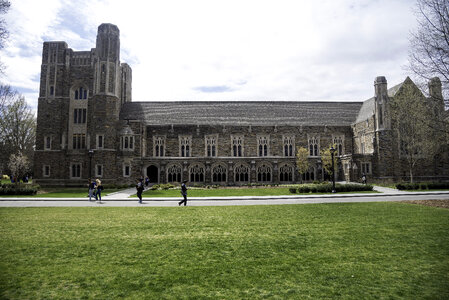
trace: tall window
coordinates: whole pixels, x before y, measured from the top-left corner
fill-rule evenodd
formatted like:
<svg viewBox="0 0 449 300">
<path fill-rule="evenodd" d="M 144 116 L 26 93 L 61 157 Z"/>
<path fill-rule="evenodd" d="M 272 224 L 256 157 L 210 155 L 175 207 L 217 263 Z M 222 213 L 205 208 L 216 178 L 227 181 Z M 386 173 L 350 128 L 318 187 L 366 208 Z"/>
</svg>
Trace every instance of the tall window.
<svg viewBox="0 0 449 300">
<path fill-rule="evenodd" d="M 268 156 L 268 152 L 269 138 L 266 136 L 261 136 L 257 138 L 258 144 L 258 156 Z"/>
<path fill-rule="evenodd" d="M 102 135 L 97 135 L 97 149 L 103 149 L 104 147 L 104 136 Z"/>
<path fill-rule="evenodd" d="M 97 171 L 95 172 L 97 177 L 102 177 L 103 175 L 103 165 L 96 165 L 95 170 Z"/>
<path fill-rule="evenodd" d="M 206 136 L 205 138 L 205 142 L 206 150 L 205 148 L 206 156 L 209 157 L 216 157 L 217 155 L 217 137 L 215 136 Z"/>
<path fill-rule="evenodd" d="M 182 169 L 180 165 L 172 165 L 167 168 L 167 182 L 181 182 L 182 179 L 181 176 Z"/>
<path fill-rule="evenodd" d="M 44 141 L 44 149 L 47 150 L 51 150 L 51 137 L 49 136 L 45 136 Z"/>
<path fill-rule="evenodd" d="M 365 144 L 366 136 L 363 132 L 363 134 L 361 134 L 360 139 L 360 153 L 363 154 L 365 153 Z"/>
<path fill-rule="evenodd" d="M 225 166 L 221 165 L 217 165 L 212 168 L 212 182 L 226 182 L 227 175 L 227 170 Z"/>
<path fill-rule="evenodd" d="M 371 163 L 369 162 L 362 162 L 361 165 L 361 169 L 362 173 L 367 174 L 371 174 Z"/>
<path fill-rule="evenodd" d="M 127 164 L 123 165 L 123 176 L 126 177 L 130 177 L 131 173 L 131 166 Z"/>
<path fill-rule="evenodd" d="M 197 164 L 190 167 L 190 181 L 193 182 L 204 182 L 204 167 L 201 165 Z"/>
<path fill-rule="evenodd" d="M 73 113 L 74 119 L 74 123 L 77 124 L 81 124 L 86 123 L 86 119 L 87 109 L 80 108 L 76 108 L 75 110 L 74 108 L 74 115 Z"/>
<path fill-rule="evenodd" d="M 71 165 L 71 177 L 74 178 L 80 178 L 81 176 L 81 164 L 77 163 Z"/>
<path fill-rule="evenodd" d="M 239 164 L 241 165 L 237 165 L 234 170 L 235 178 L 235 182 L 247 182 L 249 181 L 249 177 L 250 171 L 249 167 L 243 164 Z"/>
<path fill-rule="evenodd" d="M 127 150 L 131 151 L 132 150 L 134 149 L 134 137 L 132 136 L 122 136 L 121 139 L 121 149 L 126 151 Z"/>
<path fill-rule="evenodd" d="M 280 181 L 283 182 L 292 182 L 293 180 L 293 173 L 294 169 L 293 166 L 292 166 L 288 164 L 284 164 L 283 166 L 282 164 L 279 170 L 280 174 L 279 172 Z"/>
<path fill-rule="evenodd" d="M 86 147 L 86 135 L 84 134 L 73 134 L 72 142 L 73 144 L 73 149 L 85 149 Z"/>
<path fill-rule="evenodd" d="M 242 157 L 243 155 L 243 136 L 232 136 L 231 138 L 232 152 L 232 156 L 237 157 Z"/>
<path fill-rule="evenodd" d="M 334 136 L 333 139 L 333 144 L 335 145 L 337 152 L 336 154 L 339 156 L 343 155 L 344 153 L 344 147 L 343 149 L 344 143 L 344 136 Z"/>
<path fill-rule="evenodd" d="M 191 137 L 189 136 L 182 136 L 180 137 L 179 138 L 180 152 L 180 156 L 183 157 L 190 157 L 191 155 Z"/>
<path fill-rule="evenodd" d="M 80 87 L 74 91 L 74 99 L 79 100 L 83 100 L 88 98 L 88 91 L 82 87 Z"/>
<path fill-rule="evenodd" d="M 46 177 L 50 177 L 50 166 L 48 165 L 44 165 L 43 168 L 43 176 Z"/>
<path fill-rule="evenodd" d="M 271 177 L 272 171 L 271 167 L 264 164 L 261 164 L 257 169 L 257 177 L 259 182 L 267 182 L 271 181 Z"/>
<path fill-rule="evenodd" d="M 309 144 L 309 156 L 319 156 L 319 137 L 313 136 L 308 138 L 310 139 L 308 140 Z"/>
<path fill-rule="evenodd" d="M 50 86 L 50 95 L 54 95 L 54 86 Z"/>
<path fill-rule="evenodd" d="M 161 157 L 165 156 L 165 137 L 160 137 L 162 136 L 156 137 L 157 136 L 153 137 L 153 156 L 157 157 Z"/>
<path fill-rule="evenodd" d="M 283 139 L 283 150 L 284 156 L 289 157 L 294 156 L 294 138 L 291 136 L 284 136 Z"/>
</svg>

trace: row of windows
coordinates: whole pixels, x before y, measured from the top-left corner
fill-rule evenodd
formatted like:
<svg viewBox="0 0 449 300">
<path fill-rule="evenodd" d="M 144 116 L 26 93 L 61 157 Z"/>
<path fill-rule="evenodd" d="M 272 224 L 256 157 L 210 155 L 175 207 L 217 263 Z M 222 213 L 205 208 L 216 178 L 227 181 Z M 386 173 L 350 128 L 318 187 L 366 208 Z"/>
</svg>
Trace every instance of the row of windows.
<svg viewBox="0 0 449 300">
<path fill-rule="evenodd" d="M 165 157 L 165 137 L 155 137 L 153 145 L 153 156 L 158 157 Z M 191 137 L 180 137 L 180 144 L 179 155 L 182 157 L 191 157 Z M 235 157 L 244 157 L 243 137 L 238 137 L 232 139 L 232 149 L 231 154 Z M 206 143 L 205 155 L 208 157 L 214 157 L 218 156 L 218 147 L 216 139 L 206 138 L 205 145 Z M 134 136 L 122 136 L 120 139 L 120 150 L 134 150 Z M 258 157 L 268 156 L 270 147 L 267 139 L 258 139 Z M 85 134 L 73 134 L 73 149 L 86 149 Z M 284 139 L 283 155 L 287 157 L 291 157 L 295 155 L 294 145 L 292 139 Z M 309 140 L 309 156 L 320 156 L 319 145 L 319 140 L 315 138 Z M 74 114 L 74 123 L 86 123 L 86 109 L 75 109 Z M 343 155 L 343 141 L 340 137 L 339 139 L 334 139 L 334 143 L 337 148 L 337 155 Z M 104 135 L 98 135 L 96 143 L 97 149 L 103 149 Z M 47 150 L 51 149 L 51 138 L 46 136 L 44 141 L 45 149 Z"/>
<path fill-rule="evenodd" d="M 233 136 L 231 139 L 231 155 L 234 157 L 244 157 L 244 141 L 242 136 Z M 191 157 L 191 147 L 192 139 L 189 135 L 188 137 L 179 137 L 179 155 L 182 157 Z M 205 155 L 208 157 L 214 157 L 218 156 L 217 146 L 217 137 L 205 137 Z M 157 157 L 161 157 L 165 156 L 165 137 L 153 137 L 153 156 Z M 270 144 L 267 136 L 257 138 L 258 146 L 258 151 L 257 153 L 259 157 L 269 156 L 270 152 Z M 295 155 L 294 141 L 292 137 L 284 137 L 283 140 L 284 143 L 283 148 L 283 155 L 287 157 L 291 157 Z M 309 152 L 309 156 L 320 156 L 319 138 L 315 137 L 311 137 L 308 141 Z M 344 137 L 334 137 L 333 142 L 337 149 L 337 155 L 344 155 L 343 146 Z"/>
<path fill-rule="evenodd" d="M 201 165 L 192 165 L 189 170 L 189 178 L 190 182 L 204 182 L 205 174 L 205 168 Z M 250 167 L 244 164 L 236 166 L 234 173 L 234 178 L 236 182 L 248 182 L 250 177 Z M 263 164 L 257 168 L 257 181 L 262 182 L 270 182 L 272 179 L 272 170 L 271 166 Z M 212 182 L 227 182 L 227 168 L 222 165 L 218 165 L 212 168 Z M 173 165 L 167 169 L 167 182 L 181 182 L 182 178 L 181 165 Z M 294 166 L 286 164 L 281 166 L 279 175 L 280 181 L 288 182 L 293 181 Z M 82 165 L 79 163 L 73 163 L 70 167 L 70 172 L 71 178 L 81 178 Z M 95 177 L 103 177 L 103 165 L 96 164 L 95 167 Z M 123 176 L 127 177 L 131 176 L 131 166 L 126 164 L 123 167 Z M 50 177 L 50 165 L 43 165 L 43 177 Z"/>
<path fill-rule="evenodd" d="M 250 182 L 250 166 L 241 163 L 234 168 L 234 178 L 235 182 Z M 200 183 L 204 182 L 205 176 L 205 169 L 203 165 L 195 164 L 189 168 L 189 181 L 195 183 Z M 211 168 L 211 180 L 216 183 L 227 182 L 228 176 L 228 169 L 223 165 L 217 165 Z M 271 182 L 273 177 L 272 172 L 272 167 L 268 165 L 262 164 L 256 168 L 256 177 L 258 182 Z M 293 182 L 295 168 L 289 164 L 282 164 L 279 169 L 279 182 Z M 172 165 L 167 168 L 167 182 L 173 183 L 182 181 L 182 167 L 179 165 Z M 70 168 L 70 173 L 72 178 L 81 178 L 81 171 L 82 167 L 80 163 L 73 163 Z M 313 167 L 307 172 L 301 175 L 304 181 L 312 181 L 316 179 L 316 171 Z M 371 163 L 367 162 L 361 162 L 362 173 L 367 174 L 371 174 Z M 131 177 L 131 165 L 123 164 L 123 177 Z M 95 177 L 103 177 L 103 165 L 97 164 L 95 167 Z M 50 177 L 50 165 L 43 165 L 43 177 Z"/>
</svg>

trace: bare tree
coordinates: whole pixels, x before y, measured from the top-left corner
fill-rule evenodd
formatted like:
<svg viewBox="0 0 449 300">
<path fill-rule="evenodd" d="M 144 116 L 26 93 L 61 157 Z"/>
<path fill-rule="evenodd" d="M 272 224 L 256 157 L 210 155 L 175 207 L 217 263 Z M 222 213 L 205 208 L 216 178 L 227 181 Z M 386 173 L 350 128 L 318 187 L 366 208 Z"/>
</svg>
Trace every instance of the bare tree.
<svg viewBox="0 0 449 300">
<path fill-rule="evenodd" d="M 296 158 L 296 163 L 298 171 L 300 175 L 301 181 L 302 183 L 302 175 L 306 173 L 309 169 L 310 168 L 310 164 L 308 158 L 308 152 L 306 148 L 302 147 L 297 147 Z"/>
<path fill-rule="evenodd" d="M 35 140 L 36 120 L 32 111 L 26 102 L 23 96 L 8 86 L 0 85 L 0 171 L 4 171 L 7 167 L 6 163 L 12 154 L 22 153 L 24 155 L 30 160 L 32 160 Z"/>
<path fill-rule="evenodd" d="M 0 50 L 3 49 L 5 42 L 8 37 L 8 32 L 5 20 L 3 17 L 0 17 Z M 7 13 L 10 7 L 10 2 L 6 0 L 0 0 L 0 15 L 3 15 Z M 0 61 L 0 73 L 3 73 L 3 69 L 4 69 L 3 65 Z"/>
<path fill-rule="evenodd" d="M 448 0 L 417 0 L 417 6 L 416 13 L 418 20 L 418 29 L 412 33 L 410 41 L 411 45 L 409 53 L 409 69 L 422 80 L 427 81 L 436 76 L 442 80 L 443 90 L 443 95 L 446 100 L 446 107 L 449 107 L 448 97 L 449 95 L 449 4 Z"/>
</svg>

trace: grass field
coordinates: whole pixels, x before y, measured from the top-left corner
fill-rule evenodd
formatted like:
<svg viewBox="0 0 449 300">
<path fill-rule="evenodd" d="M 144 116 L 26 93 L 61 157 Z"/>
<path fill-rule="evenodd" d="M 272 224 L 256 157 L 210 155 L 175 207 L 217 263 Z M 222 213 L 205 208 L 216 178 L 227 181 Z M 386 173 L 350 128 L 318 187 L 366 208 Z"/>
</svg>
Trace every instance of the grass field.
<svg viewBox="0 0 449 300">
<path fill-rule="evenodd" d="M 367 203 L 363 204 L 333 204 L 231 207 L 122 208 L 0 208 L 0 299 L 55 299 L 84 298 L 115 299 L 119 298 L 142 299 L 313 299 L 321 298 L 368 299 L 449 299 L 449 210 L 402 203 Z"/>
</svg>

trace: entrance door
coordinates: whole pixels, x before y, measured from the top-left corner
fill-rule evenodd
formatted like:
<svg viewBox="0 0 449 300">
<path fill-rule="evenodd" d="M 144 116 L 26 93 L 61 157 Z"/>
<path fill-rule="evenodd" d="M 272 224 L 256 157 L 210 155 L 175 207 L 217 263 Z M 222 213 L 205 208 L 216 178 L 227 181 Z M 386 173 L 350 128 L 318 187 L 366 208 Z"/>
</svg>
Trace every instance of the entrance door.
<svg viewBox="0 0 449 300">
<path fill-rule="evenodd" d="M 152 165 L 147 168 L 147 175 L 149 179 L 150 183 L 157 183 L 159 182 L 158 177 L 158 168 L 156 166 Z"/>
</svg>

